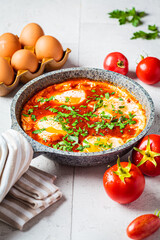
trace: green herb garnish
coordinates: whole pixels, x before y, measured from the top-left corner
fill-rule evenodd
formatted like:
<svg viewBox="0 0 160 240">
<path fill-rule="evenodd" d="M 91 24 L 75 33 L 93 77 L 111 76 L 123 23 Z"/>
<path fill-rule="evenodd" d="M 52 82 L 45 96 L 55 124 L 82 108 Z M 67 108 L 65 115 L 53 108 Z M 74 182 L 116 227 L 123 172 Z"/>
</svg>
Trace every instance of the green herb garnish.
<svg viewBox="0 0 160 240">
<path fill-rule="evenodd" d="M 28 114 L 33 113 L 34 109 L 29 109 L 28 112 Z"/>
<path fill-rule="evenodd" d="M 31 119 L 34 121 L 36 121 L 37 120 L 35 115 L 31 115 Z"/>
<path fill-rule="evenodd" d="M 102 133 L 98 133 L 102 136 L 104 136 L 104 134 Z"/>
<path fill-rule="evenodd" d="M 127 22 L 132 24 L 135 27 L 140 26 L 138 25 L 142 24 L 141 18 L 147 15 L 144 11 L 142 12 L 140 12 L 136 11 L 135 7 L 133 7 L 133 8 L 129 10 L 128 8 L 126 11 L 119 10 L 115 10 L 109 13 L 108 13 L 110 17 L 111 18 L 115 18 L 119 20 L 119 24 L 122 25 L 122 24 L 126 24 Z"/>
<path fill-rule="evenodd" d="M 44 98 L 41 98 L 36 101 L 38 102 L 44 102 Z"/>
<path fill-rule="evenodd" d="M 155 25 L 148 25 L 148 30 L 152 31 L 147 33 L 143 31 L 140 31 L 133 33 L 133 35 L 131 39 L 135 39 L 140 38 L 148 40 L 155 39 L 160 37 L 159 32 L 160 34 L 160 31 L 159 31 L 157 26 Z"/>
<path fill-rule="evenodd" d="M 80 108 L 87 108 L 87 106 L 83 105 L 81 105 Z"/>
<path fill-rule="evenodd" d="M 105 98 L 108 99 L 109 99 L 109 93 L 105 93 Z"/>
<path fill-rule="evenodd" d="M 49 108 L 49 112 L 50 111 L 54 113 L 58 112 L 58 110 L 54 108 Z"/>
<path fill-rule="evenodd" d="M 68 97 L 66 97 L 65 100 L 65 102 L 69 102 L 70 98 Z"/>
<path fill-rule="evenodd" d="M 47 119 L 47 117 L 43 117 L 40 121 L 40 122 L 48 120 Z"/>
<path fill-rule="evenodd" d="M 72 126 L 75 126 L 80 122 L 76 119 L 74 123 L 73 122 Z"/>
<path fill-rule="evenodd" d="M 22 115 L 26 117 L 29 117 L 29 115 L 23 113 Z"/>
<path fill-rule="evenodd" d="M 32 132 L 33 134 L 37 134 L 41 133 L 47 129 L 45 128 L 41 128 L 43 129 L 39 129 Z"/>
</svg>

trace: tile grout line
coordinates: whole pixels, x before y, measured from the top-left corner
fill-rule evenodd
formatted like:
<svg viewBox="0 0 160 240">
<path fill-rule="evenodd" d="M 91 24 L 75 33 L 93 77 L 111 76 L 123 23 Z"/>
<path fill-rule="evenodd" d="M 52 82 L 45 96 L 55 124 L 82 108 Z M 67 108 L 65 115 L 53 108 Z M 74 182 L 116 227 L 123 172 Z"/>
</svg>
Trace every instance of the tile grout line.
<svg viewBox="0 0 160 240">
<path fill-rule="evenodd" d="M 73 169 L 73 175 L 72 182 L 73 180 L 72 189 L 72 193 L 71 206 L 71 221 L 70 234 L 70 240 L 72 240 L 72 232 L 73 218 L 73 205 L 74 191 L 74 186 L 75 172 L 75 166 Z"/>
<path fill-rule="evenodd" d="M 71 220 L 70 235 L 70 240 L 72 240 L 72 236 L 73 222 L 73 209 L 74 193 L 74 187 L 75 173 L 75 169 L 76 169 L 74 166 L 73 171 L 73 177 L 72 181 L 73 179 L 72 190 L 72 196 L 71 211 Z M 78 67 L 79 65 L 79 55 L 80 49 L 79 51 L 80 47 L 80 37 L 81 21 L 81 0 L 80 0 L 80 4 L 79 7 L 80 5 L 79 16 L 79 29 L 78 44 Z"/>
</svg>

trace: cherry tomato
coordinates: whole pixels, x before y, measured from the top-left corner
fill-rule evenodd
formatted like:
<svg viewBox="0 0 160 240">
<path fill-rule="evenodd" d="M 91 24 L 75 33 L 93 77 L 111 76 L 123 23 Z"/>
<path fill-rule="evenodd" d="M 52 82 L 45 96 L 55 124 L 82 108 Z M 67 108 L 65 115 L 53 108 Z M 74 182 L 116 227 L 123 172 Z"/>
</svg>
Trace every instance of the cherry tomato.
<svg viewBox="0 0 160 240">
<path fill-rule="evenodd" d="M 146 136 L 141 140 L 138 143 L 134 149 L 132 153 L 132 162 L 141 170 L 143 174 L 150 176 L 156 176 L 160 175 L 160 135 L 153 134 L 149 134 L 151 135 Z"/>
<path fill-rule="evenodd" d="M 106 171 L 104 174 L 103 179 L 104 189 L 105 187 L 106 192 L 111 199 L 119 203 L 124 204 L 129 203 L 139 198 L 143 191 L 145 186 L 145 180 L 143 175 L 139 169 L 133 164 L 131 164 L 130 160 L 128 164 L 128 162 L 124 162 L 120 163 L 120 159 L 118 157 L 117 163 Z"/>
<path fill-rule="evenodd" d="M 160 222 L 159 213 L 158 215 L 150 214 L 144 214 L 146 215 L 142 215 L 133 220 L 128 226 L 126 231 L 129 238 L 139 240 L 143 239 L 149 236 L 160 228 Z"/>
<path fill-rule="evenodd" d="M 138 63 L 136 70 L 136 74 L 139 79 L 144 82 L 148 84 L 154 84 L 160 81 L 160 60 L 154 57 L 146 57 Z"/>
<path fill-rule="evenodd" d="M 118 52 L 113 52 L 109 54 L 105 57 L 103 65 L 104 69 L 107 70 L 113 71 L 121 74 L 126 75 L 128 72 L 128 61 L 127 59 L 122 53 Z"/>
</svg>

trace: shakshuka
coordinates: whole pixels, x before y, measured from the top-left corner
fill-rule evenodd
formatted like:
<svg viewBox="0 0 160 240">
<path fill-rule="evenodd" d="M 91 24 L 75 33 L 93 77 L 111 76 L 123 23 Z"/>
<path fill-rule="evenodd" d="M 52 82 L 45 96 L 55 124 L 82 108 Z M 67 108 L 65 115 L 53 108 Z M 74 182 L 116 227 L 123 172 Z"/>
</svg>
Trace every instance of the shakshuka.
<svg viewBox="0 0 160 240">
<path fill-rule="evenodd" d="M 145 128 L 146 122 L 146 118 L 145 111 L 137 100 L 126 90 L 116 86 L 110 83 L 97 81 L 86 79 L 69 79 L 62 83 L 52 85 L 36 93 L 23 107 L 21 114 L 21 124 L 23 129 L 31 138 L 47 146 L 64 151 L 83 152 L 94 152 L 107 150 L 122 145 L 134 138 Z"/>
</svg>

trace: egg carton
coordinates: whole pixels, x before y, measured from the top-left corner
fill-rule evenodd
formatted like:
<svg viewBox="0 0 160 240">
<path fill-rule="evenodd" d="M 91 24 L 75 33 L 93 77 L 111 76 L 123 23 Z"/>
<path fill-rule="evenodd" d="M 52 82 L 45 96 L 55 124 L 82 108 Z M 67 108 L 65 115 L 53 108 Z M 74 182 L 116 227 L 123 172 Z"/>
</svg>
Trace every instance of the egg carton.
<svg viewBox="0 0 160 240">
<path fill-rule="evenodd" d="M 63 58 L 59 61 L 58 62 L 56 61 L 52 58 L 43 58 L 38 69 L 35 73 L 31 73 L 30 71 L 26 70 L 21 70 L 17 71 L 16 75 L 12 84 L 11 85 L 7 85 L 2 82 L 0 84 L 0 96 L 5 96 L 18 86 L 19 82 L 21 82 L 24 84 L 37 77 L 44 73 L 44 71 L 47 72 L 60 69 L 66 62 L 71 51 L 68 47 L 64 53 Z"/>
</svg>

